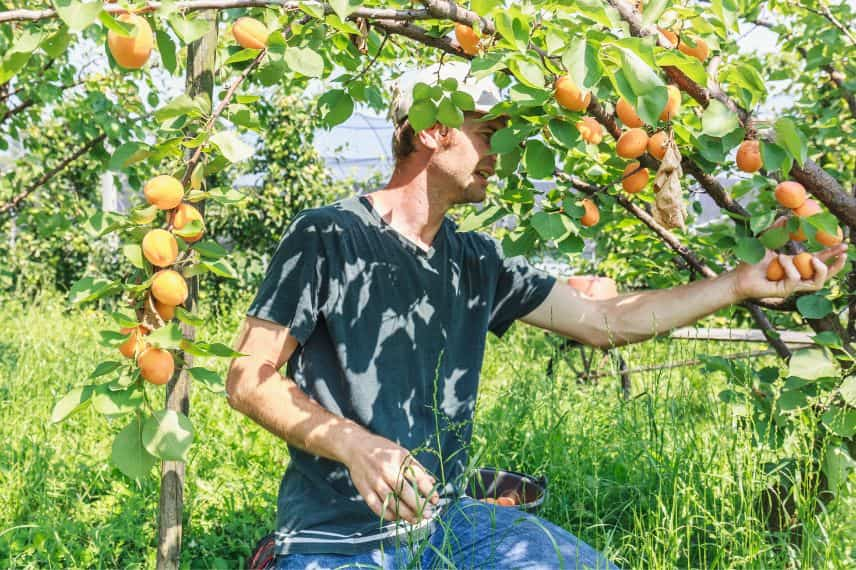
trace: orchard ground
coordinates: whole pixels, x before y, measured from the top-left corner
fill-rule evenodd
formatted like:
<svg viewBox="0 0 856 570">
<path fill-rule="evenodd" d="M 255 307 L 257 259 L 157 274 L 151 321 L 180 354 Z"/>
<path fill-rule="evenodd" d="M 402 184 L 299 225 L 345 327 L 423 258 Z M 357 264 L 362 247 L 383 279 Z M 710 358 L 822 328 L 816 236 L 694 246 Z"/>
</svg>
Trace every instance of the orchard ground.
<svg viewBox="0 0 856 570">
<path fill-rule="evenodd" d="M 632 399 L 623 401 L 617 379 L 607 378 L 594 385 L 581 385 L 563 359 L 551 380 L 545 372 L 557 338 L 518 323 L 503 340 L 489 339 L 471 454 L 478 464 L 548 476 L 550 494 L 540 514 L 599 548 L 623 568 L 717 568 L 854 567 L 856 500 L 836 501 L 832 510 L 815 510 L 819 503 L 811 493 L 796 496 L 796 533 L 771 532 L 756 506 L 772 478 L 765 474 L 765 463 L 777 460 L 768 447 L 755 443 L 753 421 L 735 416 L 733 407 L 720 401 L 719 392 L 729 387 L 729 378 L 694 367 L 644 373 L 634 376 Z M 62 299 L 48 293 L 33 304 L 7 303 L 0 321 L 0 435 L 5 443 L 0 452 L 0 566 L 17 568 L 98 567 L 148 568 L 155 566 L 158 482 L 154 469 L 139 489 L 106 461 L 115 431 L 128 420 L 106 421 L 89 407 L 57 426 L 49 423 L 52 406 L 69 389 L 82 383 L 97 362 L 109 358 L 111 349 L 98 346 L 98 331 L 113 326 L 95 307 L 69 313 Z M 257 540 L 274 525 L 276 490 L 288 459 L 284 444 L 199 386 L 193 389 L 190 416 L 199 435 L 188 464 L 183 567 L 230 568 L 239 567 Z M 620 349 L 631 366 L 667 364 L 703 355 L 735 352 L 746 347 L 665 339 Z M 234 339 L 247 299 L 236 304 L 228 318 L 210 321 L 205 334 L 217 339 Z M 809 446 L 817 433 L 817 424 L 805 415 L 791 443 L 793 450 Z M 150 385 L 147 392 L 154 406 L 161 401 L 163 393 Z M 209 362 L 223 375 L 227 360 Z"/>
</svg>

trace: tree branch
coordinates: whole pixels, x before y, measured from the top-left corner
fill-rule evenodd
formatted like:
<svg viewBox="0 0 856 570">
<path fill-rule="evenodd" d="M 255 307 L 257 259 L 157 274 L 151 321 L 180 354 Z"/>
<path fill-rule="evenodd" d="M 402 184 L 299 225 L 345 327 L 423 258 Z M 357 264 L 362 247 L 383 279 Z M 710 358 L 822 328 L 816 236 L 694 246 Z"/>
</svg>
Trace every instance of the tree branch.
<svg viewBox="0 0 856 570">
<path fill-rule="evenodd" d="M 13 198 L 10 202 L 0 205 L 0 214 L 4 214 L 8 211 L 14 209 L 19 203 L 25 199 L 36 190 L 45 184 L 58 173 L 64 169 L 71 163 L 101 142 L 106 139 L 106 134 L 102 134 L 86 143 L 71 155 L 66 158 L 58 165 L 44 174 L 37 180 Z"/>
</svg>

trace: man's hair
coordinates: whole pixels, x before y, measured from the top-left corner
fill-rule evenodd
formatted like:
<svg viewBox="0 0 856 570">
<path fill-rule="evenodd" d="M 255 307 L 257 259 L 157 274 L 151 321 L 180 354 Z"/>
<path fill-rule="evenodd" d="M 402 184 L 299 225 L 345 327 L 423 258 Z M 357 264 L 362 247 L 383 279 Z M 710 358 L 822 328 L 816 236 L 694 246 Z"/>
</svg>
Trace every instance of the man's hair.
<svg viewBox="0 0 856 570">
<path fill-rule="evenodd" d="M 415 132 L 407 117 L 399 125 L 394 128 L 392 139 L 392 150 L 395 161 L 399 162 L 411 154 L 415 149 Z"/>
</svg>

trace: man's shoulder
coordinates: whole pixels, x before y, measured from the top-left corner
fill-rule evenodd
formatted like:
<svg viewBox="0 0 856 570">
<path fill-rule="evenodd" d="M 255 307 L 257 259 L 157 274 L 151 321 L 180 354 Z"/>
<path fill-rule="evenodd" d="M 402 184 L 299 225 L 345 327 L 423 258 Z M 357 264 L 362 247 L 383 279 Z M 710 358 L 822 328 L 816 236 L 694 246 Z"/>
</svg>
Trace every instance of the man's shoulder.
<svg viewBox="0 0 856 570">
<path fill-rule="evenodd" d="M 454 237 L 465 250 L 482 256 L 487 255 L 496 255 L 501 256 L 502 252 L 500 242 L 495 238 L 482 232 L 474 230 L 468 231 L 458 231 L 456 223 L 447 217 Z"/>
<path fill-rule="evenodd" d="M 293 223 L 305 227 L 313 227 L 322 231 L 341 231 L 347 227 L 362 221 L 359 215 L 359 197 L 352 196 L 325 205 L 304 209 L 294 217 Z"/>
</svg>

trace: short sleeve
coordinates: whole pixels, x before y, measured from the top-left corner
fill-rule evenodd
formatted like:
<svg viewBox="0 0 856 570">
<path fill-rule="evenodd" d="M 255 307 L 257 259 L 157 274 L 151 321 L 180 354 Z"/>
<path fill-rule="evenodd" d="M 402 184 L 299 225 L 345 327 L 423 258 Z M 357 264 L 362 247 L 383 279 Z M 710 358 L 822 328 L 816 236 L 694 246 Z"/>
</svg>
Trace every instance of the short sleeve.
<svg viewBox="0 0 856 570">
<path fill-rule="evenodd" d="M 533 267 L 524 256 L 505 257 L 500 243 L 496 240 L 491 240 L 494 246 L 498 265 L 498 273 L 492 309 L 488 329 L 498 337 L 502 336 L 515 320 L 528 314 L 540 305 L 546 298 L 554 286 L 556 279 L 545 272 Z"/>
<path fill-rule="evenodd" d="M 289 328 L 290 332 L 302 346 L 313 332 L 327 298 L 328 282 L 328 256 L 318 224 L 312 222 L 311 216 L 301 213 L 289 226 L 277 247 L 258 292 L 247 311 L 247 315 L 277 323 Z"/>
</svg>

